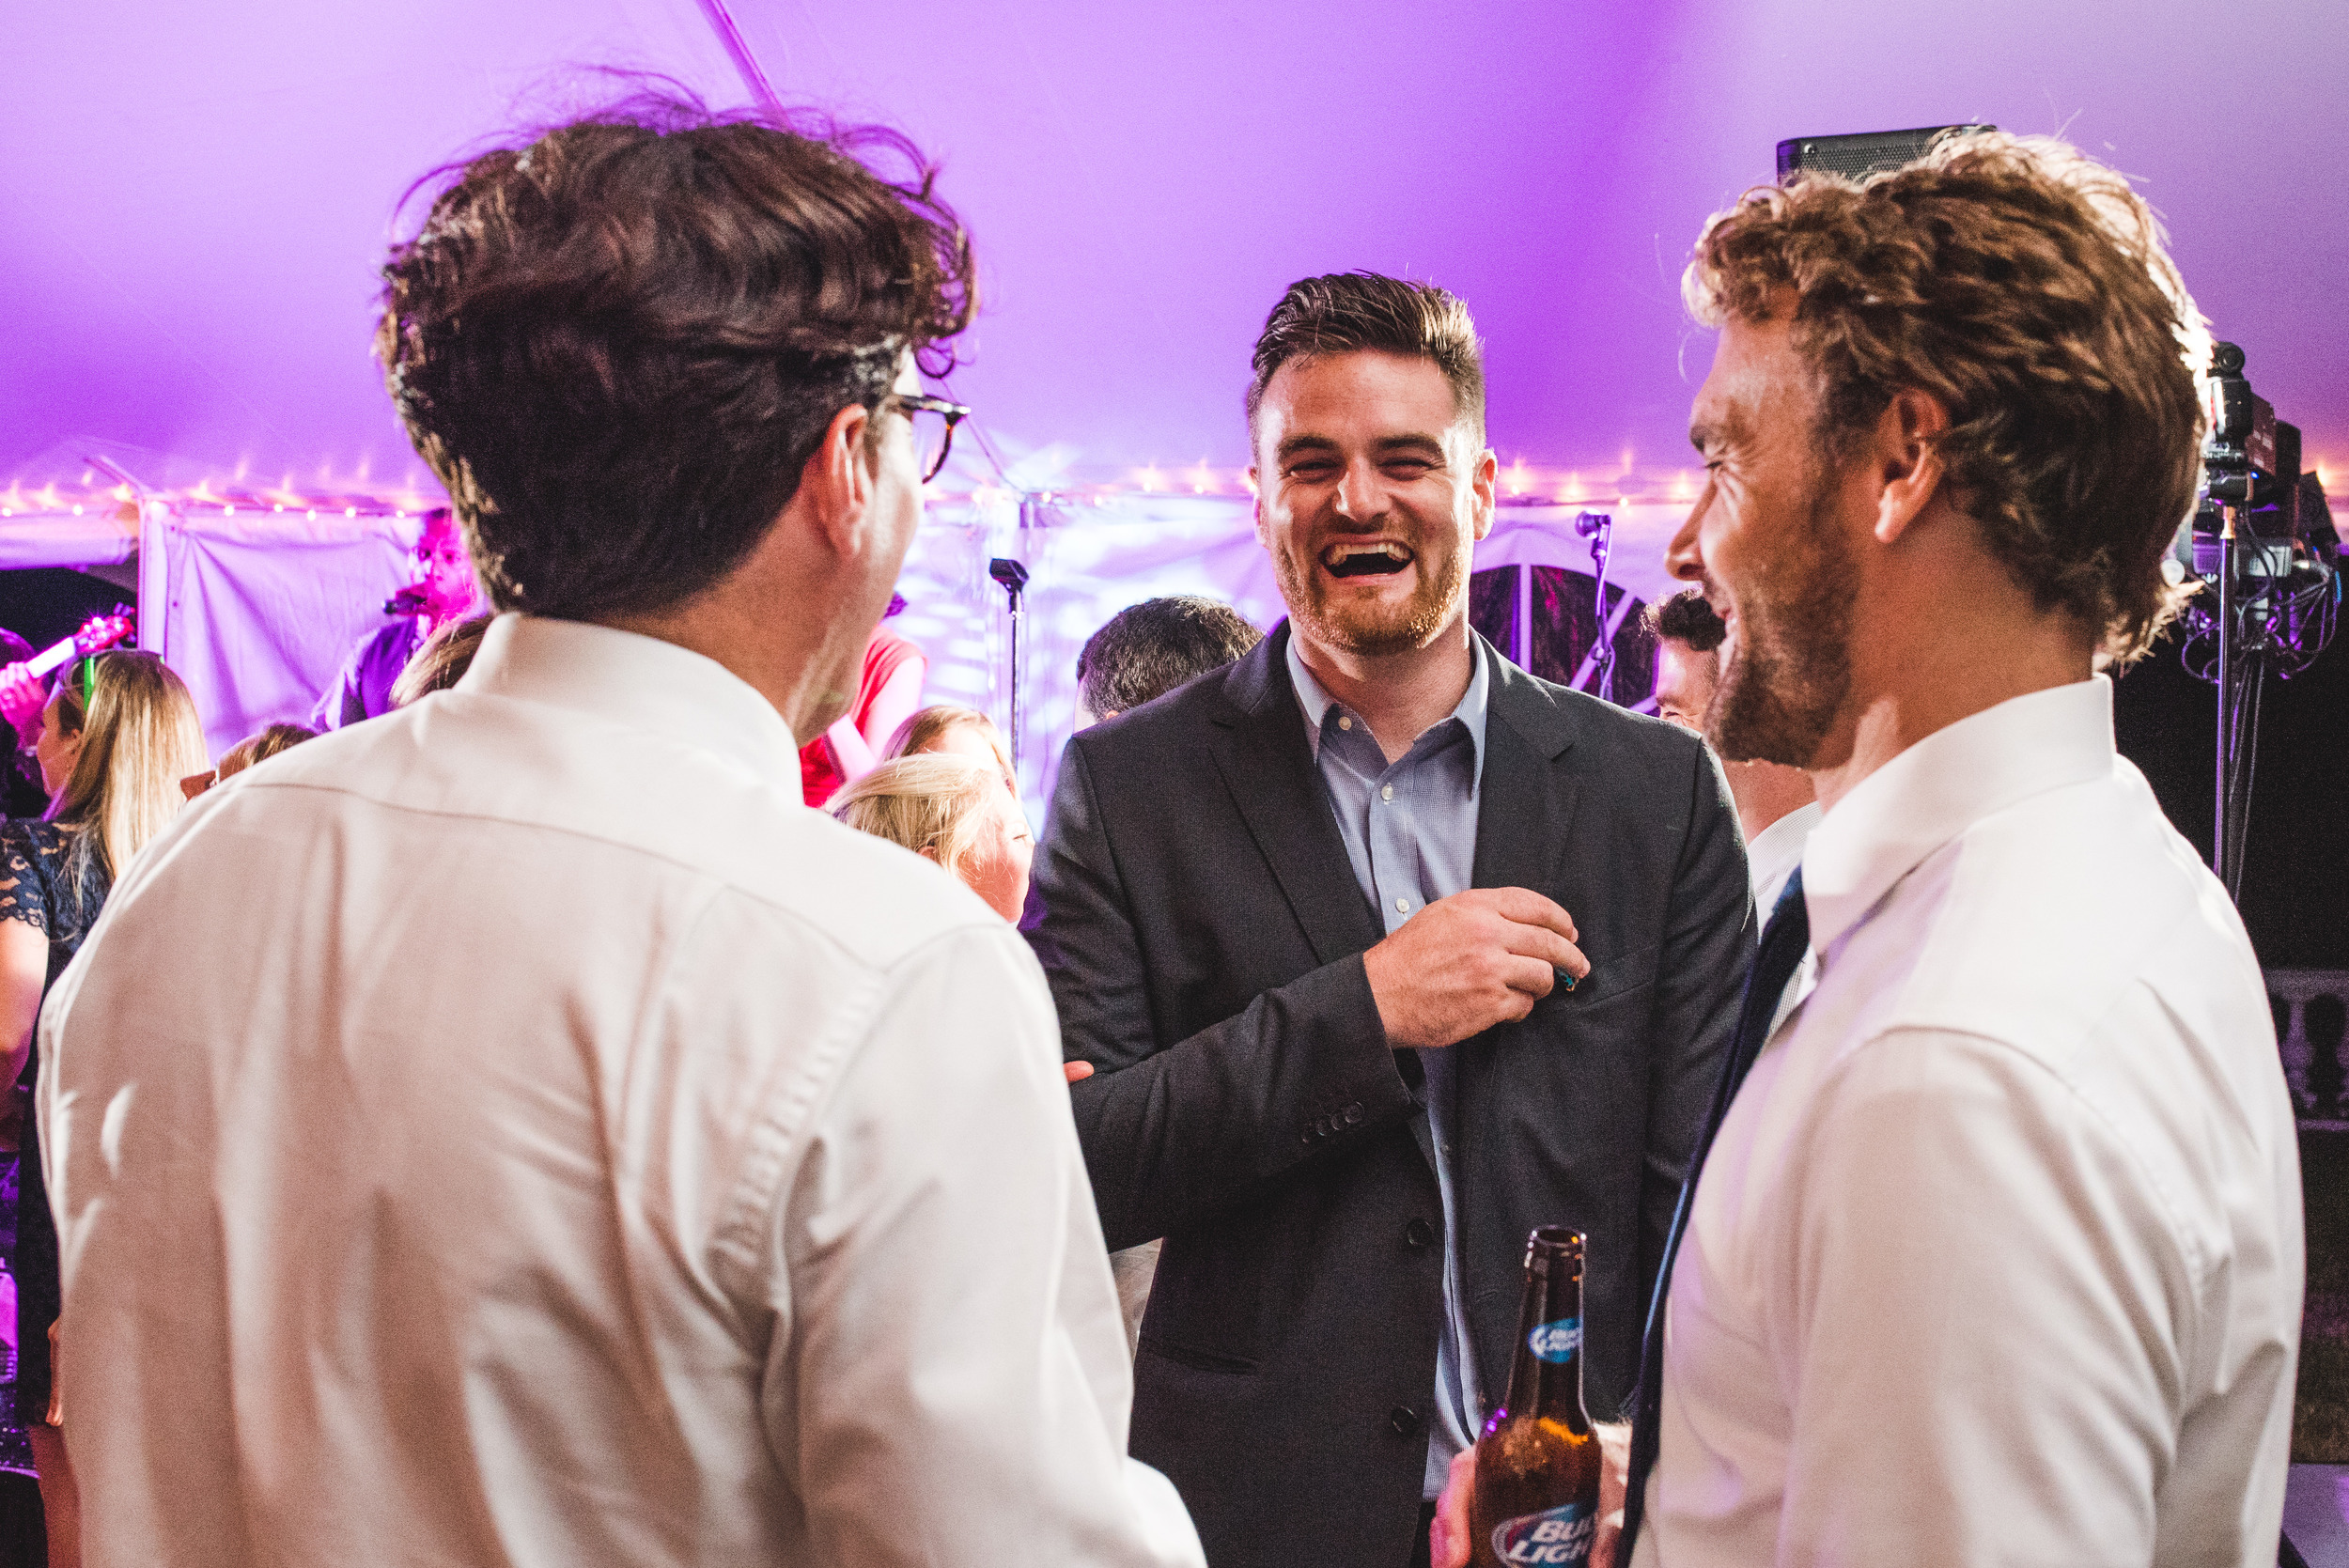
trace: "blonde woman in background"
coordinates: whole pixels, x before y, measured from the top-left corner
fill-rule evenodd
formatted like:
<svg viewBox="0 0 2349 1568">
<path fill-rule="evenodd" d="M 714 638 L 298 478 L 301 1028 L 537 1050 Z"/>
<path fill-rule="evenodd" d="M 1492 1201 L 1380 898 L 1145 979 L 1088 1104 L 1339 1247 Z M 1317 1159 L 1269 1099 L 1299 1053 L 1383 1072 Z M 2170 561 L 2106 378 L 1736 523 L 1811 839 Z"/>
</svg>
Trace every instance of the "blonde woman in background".
<svg viewBox="0 0 2349 1568">
<path fill-rule="evenodd" d="M 78 1563 L 78 1504 L 52 1396 L 52 1330 L 60 1302 L 57 1242 L 45 1190 L 29 1091 L 38 1074 L 33 1034 L 41 1001 L 97 919 L 113 884 L 145 846 L 162 831 L 183 804 L 180 780 L 208 768 L 207 746 L 194 701 L 181 680 L 153 653 L 117 651 L 77 660 L 66 668 L 42 711 L 33 750 L 53 801 L 42 819 L 0 824 L 0 1036 L 18 1085 L 13 1105 L 21 1141 L 15 1257 L 18 1355 L 15 1410 L 37 1462 L 52 1565 Z"/>
<path fill-rule="evenodd" d="M 827 808 L 837 820 L 921 854 L 961 880 L 1008 922 L 1017 922 L 1027 893 L 1034 839 L 1018 803 L 1003 786 L 1003 775 L 989 762 L 934 753 L 889 759 L 839 791 Z"/>
<path fill-rule="evenodd" d="M 928 753 L 957 755 L 993 765 L 1008 784 L 1013 777 L 1009 753 L 997 727 L 984 712 L 961 704 L 932 705 L 916 711 L 892 735 L 883 751 L 883 762 Z"/>
<path fill-rule="evenodd" d="M 846 825 L 912 850 L 960 879 L 1008 923 L 1017 924 L 1027 894 L 1034 839 L 1017 800 L 1006 786 L 1008 777 L 988 761 L 935 752 L 892 757 L 835 794 L 828 812 Z M 1064 1074 L 1069 1083 L 1092 1075 L 1090 1063 L 1065 1063 Z"/>
</svg>

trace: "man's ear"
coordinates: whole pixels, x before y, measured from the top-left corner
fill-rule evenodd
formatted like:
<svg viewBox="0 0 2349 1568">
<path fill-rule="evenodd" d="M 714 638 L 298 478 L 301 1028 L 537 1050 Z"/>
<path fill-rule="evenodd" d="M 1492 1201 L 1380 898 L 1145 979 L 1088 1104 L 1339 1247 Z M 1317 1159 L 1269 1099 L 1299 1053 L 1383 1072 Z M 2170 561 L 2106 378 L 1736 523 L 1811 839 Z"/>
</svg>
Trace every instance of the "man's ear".
<svg viewBox="0 0 2349 1568">
<path fill-rule="evenodd" d="M 1473 537 L 1480 541 L 1488 536 L 1495 523 L 1495 501 L 1498 468 L 1498 459 L 1495 452 L 1486 447 L 1481 454 L 1472 472 L 1472 482 L 1477 506 L 1473 526 Z"/>
<path fill-rule="evenodd" d="M 818 534 L 830 541 L 836 553 L 852 556 L 860 547 L 864 522 L 876 485 L 876 461 L 867 447 L 873 414 L 862 405 L 851 404 L 835 412 L 820 442 L 803 468 L 798 502 L 803 501 Z"/>
<path fill-rule="evenodd" d="M 1252 518 L 1255 533 L 1261 547 L 1269 551 L 1272 547 L 1264 509 L 1264 499 L 1256 467 L 1252 463 L 1248 472 L 1250 491 L 1252 496 Z"/>
<path fill-rule="evenodd" d="M 1951 426 L 1948 413 L 1937 397 L 1912 387 L 1895 393 L 1880 417 L 1871 456 L 1881 486 L 1873 531 L 1877 540 L 1887 545 L 1896 542 L 1934 499 L 1947 474 L 1939 452 L 1939 441 Z"/>
</svg>

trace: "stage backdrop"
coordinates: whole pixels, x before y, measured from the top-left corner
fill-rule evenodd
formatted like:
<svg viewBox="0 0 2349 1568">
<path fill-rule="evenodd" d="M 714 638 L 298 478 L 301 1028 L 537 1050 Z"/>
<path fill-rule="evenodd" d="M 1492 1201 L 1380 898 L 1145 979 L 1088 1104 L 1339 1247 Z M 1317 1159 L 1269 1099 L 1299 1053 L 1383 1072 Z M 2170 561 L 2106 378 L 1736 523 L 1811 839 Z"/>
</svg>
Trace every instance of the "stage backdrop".
<svg viewBox="0 0 2349 1568">
<path fill-rule="evenodd" d="M 987 574 L 990 557 L 1018 558 L 1030 571 L 1022 655 L 1024 720 L 1019 763 L 1020 792 L 1040 827 L 1061 752 L 1076 722 L 1075 657 L 1092 632 L 1118 610 L 1158 595 L 1201 594 L 1231 603 L 1258 627 L 1269 629 L 1285 614 L 1245 497 L 1126 495 L 1076 505 L 1032 501 L 1023 507 L 1006 492 L 963 505 L 931 506 L 899 581 L 910 607 L 892 626 L 922 645 L 930 658 L 926 700 L 962 702 L 983 708 L 1007 728 L 1011 695 L 1008 597 Z M 1493 533 L 1475 551 L 1476 571 L 1517 566 L 1553 568 L 1535 575 L 1532 624 L 1536 672 L 1569 680 L 1579 668 L 1561 668 L 1543 629 L 1574 621 L 1578 578 L 1581 614 L 1590 612 L 1591 543 L 1575 533 L 1574 520 L 1584 507 L 1503 505 Z M 1630 614 L 1673 586 L 1662 569 L 1663 548 L 1688 514 L 1685 504 L 1606 507 L 1614 521 L 1608 610 L 1619 632 L 1617 699 L 1631 704 L 1649 695 L 1644 667 L 1632 669 Z M 1479 625 L 1513 653 L 1508 586 L 1486 578 L 1478 583 Z"/>
<path fill-rule="evenodd" d="M 410 559 L 419 524 L 412 518 L 272 513 L 184 516 L 166 507 L 148 506 L 141 534 L 139 558 L 140 644 L 160 654 L 192 689 L 214 756 L 271 722 L 303 722 L 356 642 L 386 623 L 381 606 L 410 577 Z"/>
</svg>

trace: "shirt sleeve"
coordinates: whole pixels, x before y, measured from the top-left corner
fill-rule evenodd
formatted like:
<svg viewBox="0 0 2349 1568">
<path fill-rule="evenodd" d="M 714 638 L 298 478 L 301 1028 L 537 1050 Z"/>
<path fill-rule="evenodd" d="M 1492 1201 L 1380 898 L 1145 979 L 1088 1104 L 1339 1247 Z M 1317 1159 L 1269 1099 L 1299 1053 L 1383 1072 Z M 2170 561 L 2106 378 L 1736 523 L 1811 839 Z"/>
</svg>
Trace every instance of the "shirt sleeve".
<svg viewBox="0 0 2349 1568">
<path fill-rule="evenodd" d="M 963 929 L 932 942 L 885 978 L 887 1001 L 816 1121 L 781 1213 L 773 1290 L 790 1328 L 774 1348 L 766 1398 L 770 1442 L 798 1479 L 818 1560 L 870 1564 L 1202 1564 L 1198 1537 L 1169 1482 L 1126 1456 L 1132 1384 L 1118 1305 L 1073 1126 L 1049 992 L 1016 933 Z"/>
<path fill-rule="evenodd" d="M 2156 1188 L 2090 1107 L 2038 1062 L 1993 1039 L 1906 1030 L 1872 1040 L 1843 1067 L 1808 1140 L 1792 1275 L 1772 1296 L 1791 1305 L 1772 1333 L 1793 1420 L 1777 1561 L 1781 1564 L 2141 1565 L 2155 1558 L 2155 1490 L 2175 1456 L 2173 1396 L 2188 1372 L 2177 1327 L 2192 1295 L 2184 1255 L 2147 1194 Z"/>
</svg>

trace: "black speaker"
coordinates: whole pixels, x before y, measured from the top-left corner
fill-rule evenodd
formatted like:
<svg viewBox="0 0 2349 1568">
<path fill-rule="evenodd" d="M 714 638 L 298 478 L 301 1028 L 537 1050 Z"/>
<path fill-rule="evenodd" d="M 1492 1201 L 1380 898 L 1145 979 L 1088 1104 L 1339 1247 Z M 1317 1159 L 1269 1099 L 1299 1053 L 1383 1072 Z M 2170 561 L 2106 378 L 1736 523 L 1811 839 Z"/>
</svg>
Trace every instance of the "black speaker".
<svg viewBox="0 0 2349 1568">
<path fill-rule="evenodd" d="M 1897 168 L 1918 159 L 1936 138 L 1947 132 L 1995 131 L 1993 125 L 1965 124 L 1879 132 L 1791 138 L 1777 144 L 1777 176 L 1781 182 L 1799 171 L 1826 171 L 1859 179 L 1872 174 Z"/>
</svg>

